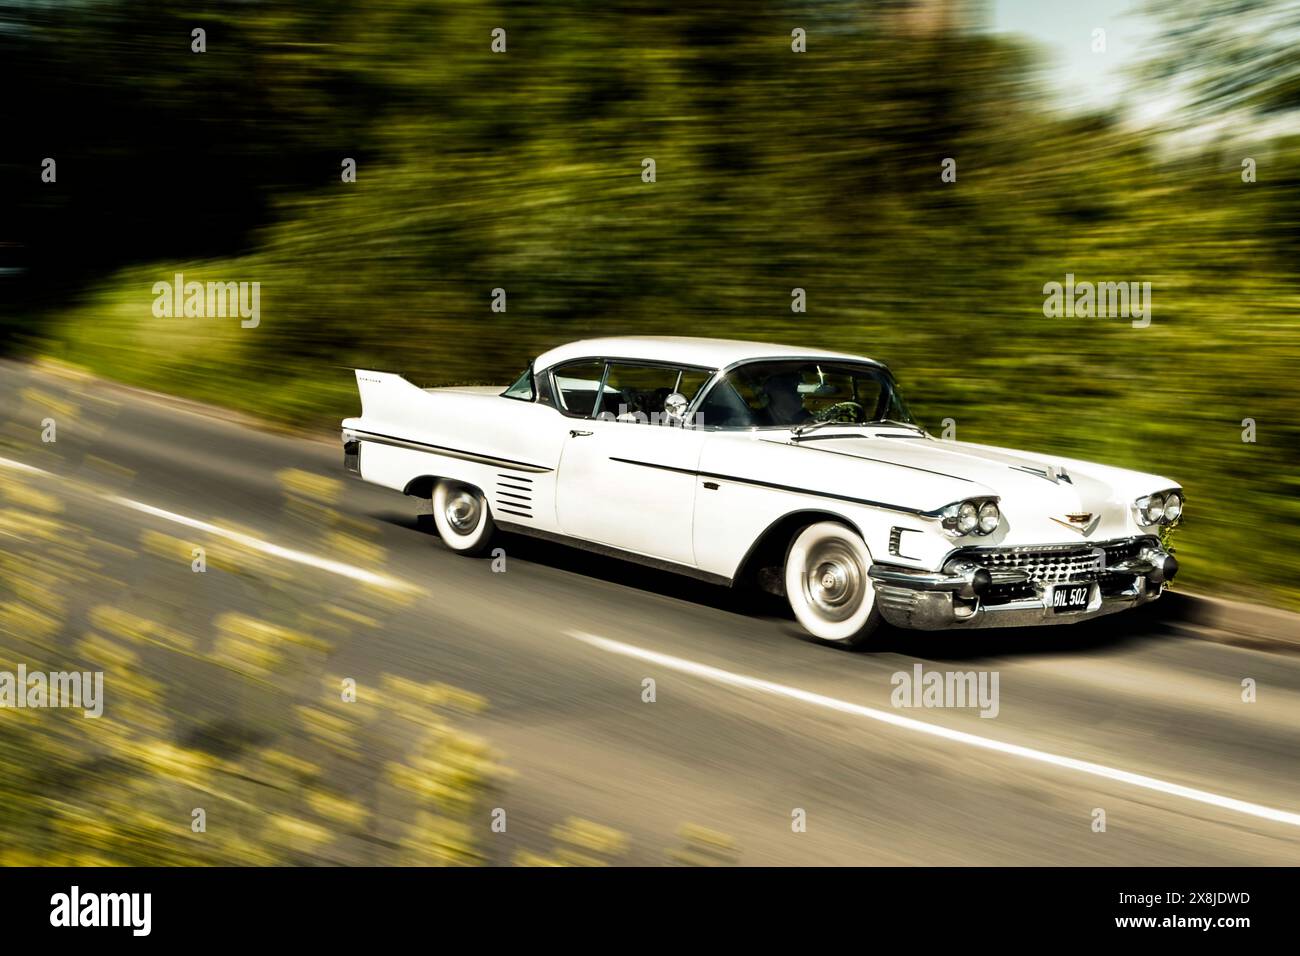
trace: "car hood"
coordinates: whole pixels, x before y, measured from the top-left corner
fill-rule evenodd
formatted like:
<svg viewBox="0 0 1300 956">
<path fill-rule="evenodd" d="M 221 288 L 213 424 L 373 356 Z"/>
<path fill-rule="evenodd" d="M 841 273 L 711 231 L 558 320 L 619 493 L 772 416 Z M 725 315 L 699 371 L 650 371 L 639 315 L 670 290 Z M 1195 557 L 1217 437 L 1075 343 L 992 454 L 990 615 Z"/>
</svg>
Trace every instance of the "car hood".
<svg viewBox="0 0 1300 956">
<path fill-rule="evenodd" d="M 883 431 L 860 436 L 820 434 L 806 437 L 796 445 L 814 455 L 841 455 L 899 467 L 901 476 L 911 471 L 941 475 L 961 482 L 963 498 L 996 495 L 1005 521 L 996 535 L 972 538 L 972 544 L 1008 544 L 1104 540 L 1141 532 L 1131 517 L 1131 505 L 1136 497 L 1178 485 L 1162 477 L 1084 461 L 935 438 L 908 432 Z"/>
</svg>

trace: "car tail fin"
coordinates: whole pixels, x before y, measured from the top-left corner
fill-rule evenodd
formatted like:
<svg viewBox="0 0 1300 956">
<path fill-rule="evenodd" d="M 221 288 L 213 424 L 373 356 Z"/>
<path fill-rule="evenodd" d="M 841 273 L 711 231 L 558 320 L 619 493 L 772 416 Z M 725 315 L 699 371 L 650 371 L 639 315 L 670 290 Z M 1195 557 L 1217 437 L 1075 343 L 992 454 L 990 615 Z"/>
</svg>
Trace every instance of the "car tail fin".
<svg viewBox="0 0 1300 956">
<path fill-rule="evenodd" d="M 423 395 L 423 391 L 398 374 L 355 369 L 358 390 L 362 405 L 362 415 L 369 418 L 385 419 L 391 417 L 388 413 L 407 407 L 415 395 Z"/>
</svg>

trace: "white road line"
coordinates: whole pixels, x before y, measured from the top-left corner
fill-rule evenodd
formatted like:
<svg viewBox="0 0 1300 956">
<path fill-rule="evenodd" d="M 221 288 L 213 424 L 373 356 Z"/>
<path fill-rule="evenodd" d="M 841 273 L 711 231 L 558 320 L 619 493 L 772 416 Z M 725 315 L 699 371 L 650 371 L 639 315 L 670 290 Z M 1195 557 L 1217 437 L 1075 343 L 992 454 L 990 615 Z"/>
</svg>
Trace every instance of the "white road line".
<svg viewBox="0 0 1300 956">
<path fill-rule="evenodd" d="M 368 584 L 394 589 L 410 589 L 410 586 L 400 580 L 330 559 L 318 557 L 307 553 L 287 548 L 238 532 L 231 531 L 210 523 L 171 512 L 119 496 L 100 496 L 110 502 L 218 537 L 222 537 L 271 556 L 301 564 Z"/>
<path fill-rule="evenodd" d="M 36 467 L 20 462 L 4 458 L 0 458 L 0 466 L 11 469 L 44 476 L 54 477 L 52 473 Z"/>
<path fill-rule="evenodd" d="M 852 715 L 864 717 L 943 739 L 1071 770 L 1291 826 L 1300 826 L 1300 813 L 1285 811 L 1082 760 L 996 740 L 932 724 L 912 718 L 765 680 L 734 673 L 707 665 L 582 632 L 570 631 L 569 636 L 607 652 L 641 660 L 717 683 L 787 698 Z"/>
<path fill-rule="evenodd" d="M 222 528 L 211 523 L 155 507 L 129 498 L 103 493 L 87 488 L 85 492 L 105 501 L 231 541 L 274 557 L 311 567 L 367 584 L 392 589 L 412 591 L 416 589 L 401 580 L 341 562 L 280 546 L 252 536 Z M 9 459 L 0 457 L 0 467 L 6 468 L 55 480 L 66 480 L 52 472 Z"/>
</svg>

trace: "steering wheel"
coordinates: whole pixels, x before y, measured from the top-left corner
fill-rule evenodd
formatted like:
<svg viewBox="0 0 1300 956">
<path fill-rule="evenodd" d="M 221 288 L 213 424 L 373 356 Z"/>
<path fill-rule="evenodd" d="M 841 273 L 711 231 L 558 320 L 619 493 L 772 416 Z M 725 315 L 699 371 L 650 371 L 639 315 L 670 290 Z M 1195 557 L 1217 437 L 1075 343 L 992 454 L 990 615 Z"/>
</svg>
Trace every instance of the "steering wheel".
<svg viewBox="0 0 1300 956">
<path fill-rule="evenodd" d="M 812 416 L 816 421 L 834 421 L 852 423 L 857 423 L 866 418 L 865 408 L 862 404 L 850 400 L 846 400 L 831 405 Z"/>
</svg>

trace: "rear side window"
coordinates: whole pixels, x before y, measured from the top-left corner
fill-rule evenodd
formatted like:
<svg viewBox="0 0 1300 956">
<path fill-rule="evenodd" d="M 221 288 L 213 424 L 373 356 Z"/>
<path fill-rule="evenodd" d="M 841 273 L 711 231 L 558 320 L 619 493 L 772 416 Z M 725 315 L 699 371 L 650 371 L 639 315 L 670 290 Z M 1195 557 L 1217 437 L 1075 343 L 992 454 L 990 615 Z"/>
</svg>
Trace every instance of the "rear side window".
<svg viewBox="0 0 1300 956">
<path fill-rule="evenodd" d="M 680 376 L 679 368 L 610 363 L 606 380 L 605 399 L 599 411 L 601 418 L 610 418 L 622 421 L 646 422 L 657 421 L 664 411 L 665 400 L 676 389 Z"/>
<path fill-rule="evenodd" d="M 688 401 L 693 401 L 700 389 L 711 377 L 712 372 L 704 369 L 683 369 L 675 390 L 684 395 Z"/>
<path fill-rule="evenodd" d="M 603 360 L 580 360 L 555 368 L 553 375 L 558 408 L 570 415 L 590 418 L 594 414 L 603 379 L 605 364 Z"/>
</svg>

